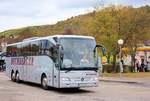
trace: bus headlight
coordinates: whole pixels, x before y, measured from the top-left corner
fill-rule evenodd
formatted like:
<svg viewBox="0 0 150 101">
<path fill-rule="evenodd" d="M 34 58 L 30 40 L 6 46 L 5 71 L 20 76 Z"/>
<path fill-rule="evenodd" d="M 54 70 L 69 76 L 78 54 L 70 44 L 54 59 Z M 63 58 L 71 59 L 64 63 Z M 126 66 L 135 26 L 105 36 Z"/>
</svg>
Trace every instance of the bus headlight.
<svg viewBox="0 0 150 101">
<path fill-rule="evenodd" d="M 98 77 L 95 77 L 94 80 L 98 80 Z"/>
<path fill-rule="evenodd" d="M 62 81 L 70 81 L 70 79 L 66 77 L 61 78 Z"/>
</svg>

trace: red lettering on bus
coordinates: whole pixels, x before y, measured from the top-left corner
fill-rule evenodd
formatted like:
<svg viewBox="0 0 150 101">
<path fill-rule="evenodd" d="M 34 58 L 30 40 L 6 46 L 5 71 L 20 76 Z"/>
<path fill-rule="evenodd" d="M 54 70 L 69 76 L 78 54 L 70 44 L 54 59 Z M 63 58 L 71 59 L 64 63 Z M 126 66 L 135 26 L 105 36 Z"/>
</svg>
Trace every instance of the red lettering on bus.
<svg viewBox="0 0 150 101">
<path fill-rule="evenodd" d="M 20 58 L 11 58 L 11 65 L 33 65 L 34 61 L 34 57 L 26 57 L 22 58 L 18 57 Z"/>
</svg>

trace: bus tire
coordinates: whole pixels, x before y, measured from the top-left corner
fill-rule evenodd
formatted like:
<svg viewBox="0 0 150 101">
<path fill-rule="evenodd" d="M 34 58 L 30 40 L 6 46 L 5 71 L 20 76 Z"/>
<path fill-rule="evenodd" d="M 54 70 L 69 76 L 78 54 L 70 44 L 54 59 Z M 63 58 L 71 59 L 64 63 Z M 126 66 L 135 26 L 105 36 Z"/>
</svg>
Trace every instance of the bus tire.
<svg viewBox="0 0 150 101">
<path fill-rule="evenodd" d="M 15 75 L 14 71 L 12 71 L 11 75 L 11 79 L 14 83 L 15 81 Z"/>
<path fill-rule="evenodd" d="M 47 90 L 48 88 L 48 81 L 46 76 L 44 75 L 43 74 L 41 81 L 41 85 L 44 90 Z"/>
<path fill-rule="evenodd" d="M 19 83 L 20 83 L 19 75 L 19 71 L 18 73 L 17 71 L 16 75 L 15 79 L 16 77 L 16 82 Z"/>
</svg>

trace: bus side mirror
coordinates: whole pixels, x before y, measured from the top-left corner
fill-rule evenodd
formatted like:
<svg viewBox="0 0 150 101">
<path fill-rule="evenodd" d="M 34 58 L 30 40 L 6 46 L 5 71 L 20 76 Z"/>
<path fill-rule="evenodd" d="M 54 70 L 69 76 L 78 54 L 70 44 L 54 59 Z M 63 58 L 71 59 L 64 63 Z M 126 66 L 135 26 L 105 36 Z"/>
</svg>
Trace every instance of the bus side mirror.
<svg viewBox="0 0 150 101">
<path fill-rule="evenodd" d="M 61 44 L 57 43 L 56 46 L 57 49 L 58 47 L 58 55 L 59 59 L 58 57 L 58 63 L 54 65 L 57 67 L 61 67 L 62 65 L 63 60 L 64 52 L 63 46 Z"/>
<path fill-rule="evenodd" d="M 63 47 L 60 45 L 59 48 L 60 58 L 63 62 L 64 51 Z"/>
<path fill-rule="evenodd" d="M 97 47 L 102 48 L 103 56 L 106 56 L 106 48 L 105 50 L 104 46 L 100 45 L 96 45 L 95 49 L 94 50 L 95 53 Z"/>
<path fill-rule="evenodd" d="M 103 56 L 106 56 L 106 49 L 103 47 L 102 46 Z"/>
</svg>

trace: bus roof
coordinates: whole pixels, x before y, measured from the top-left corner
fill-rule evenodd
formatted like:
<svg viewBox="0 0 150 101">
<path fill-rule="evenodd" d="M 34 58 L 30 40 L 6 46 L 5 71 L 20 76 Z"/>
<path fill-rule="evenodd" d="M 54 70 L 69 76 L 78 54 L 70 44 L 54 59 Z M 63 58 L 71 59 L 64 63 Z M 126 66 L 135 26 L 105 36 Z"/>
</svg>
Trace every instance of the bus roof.
<svg viewBox="0 0 150 101">
<path fill-rule="evenodd" d="M 51 37 L 65 38 L 85 38 L 94 39 L 94 37 L 88 36 L 76 35 L 55 35 Z"/>
<path fill-rule="evenodd" d="M 88 36 L 74 35 L 52 35 L 54 36 L 41 37 L 33 39 L 34 38 L 23 39 L 27 41 L 17 42 L 19 43 L 8 44 L 7 46 L 17 45 L 18 44 L 30 42 L 38 40 L 47 39 L 52 39 L 53 43 L 55 43 L 53 39 L 54 37 L 61 38 L 84 38 L 88 39 L 86 38 L 90 39 L 94 39 L 94 37 Z M 31 40 L 30 41 L 30 39 L 31 39 Z"/>
</svg>

